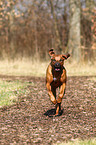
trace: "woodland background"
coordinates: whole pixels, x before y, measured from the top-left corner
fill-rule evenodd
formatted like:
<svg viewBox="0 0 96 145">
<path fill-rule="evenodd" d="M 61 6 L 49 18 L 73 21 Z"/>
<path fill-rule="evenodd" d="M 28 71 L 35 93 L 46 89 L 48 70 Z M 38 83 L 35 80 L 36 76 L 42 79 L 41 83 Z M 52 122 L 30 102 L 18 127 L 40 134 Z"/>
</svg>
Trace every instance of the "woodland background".
<svg viewBox="0 0 96 145">
<path fill-rule="evenodd" d="M 94 64 L 96 60 L 96 0 L 41 0 L 0 0 L 0 58 L 1 60 L 7 58 L 9 59 L 7 60 L 13 60 L 19 58 L 21 59 L 25 57 L 35 59 L 47 61 L 48 59 L 48 51 L 50 48 L 54 48 L 57 53 L 65 53 L 69 52 L 71 54 L 71 58 L 77 62 L 82 62 Z"/>
<path fill-rule="evenodd" d="M 75 145 L 79 144 L 86 145 L 96 145 L 96 0 L 0 0 L 0 145 L 13 144 L 35 144 L 57 144 L 62 142 Z M 48 96 L 48 93 L 46 89 L 45 78 L 46 69 L 49 63 L 50 56 L 49 58 L 48 52 L 50 48 L 54 48 L 57 53 L 70 53 L 71 57 L 65 62 L 64 66 L 67 72 L 67 76 L 66 92 L 64 97 L 62 101 L 62 115 L 57 117 L 50 117 L 52 112 L 55 113 L 55 109 Z M 70 143 L 67 141 L 71 141 Z"/>
</svg>

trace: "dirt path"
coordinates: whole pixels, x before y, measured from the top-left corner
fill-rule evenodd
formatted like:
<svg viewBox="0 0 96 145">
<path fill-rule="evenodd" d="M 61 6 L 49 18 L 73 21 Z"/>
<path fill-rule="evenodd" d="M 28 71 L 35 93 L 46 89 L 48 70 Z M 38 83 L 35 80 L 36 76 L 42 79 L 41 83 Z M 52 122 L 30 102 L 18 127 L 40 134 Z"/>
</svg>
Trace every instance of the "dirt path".
<svg viewBox="0 0 96 145">
<path fill-rule="evenodd" d="M 25 98 L 24 99 L 22 95 L 21 97 L 21 102 L 9 107 L 5 107 L 1 109 L 0 110 L 0 145 L 23 145 L 30 144 L 28 145 L 38 144 L 36 145 L 43 144 L 50 145 L 53 143 L 57 143 L 77 138 L 85 139 L 88 138 L 96 137 L 96 80 L 94 81 L 90 81 L 91 77 L 69 77 L 68 80 L 67 84 L 65 97 L 62 102 L 62 108 L 63 112 L 61 116 L 57 117 L 52 117 L 46 116 L 47 113 L 54 112 L 54 105 L 50 102 L 46 89 L 45 84 L 45 80 L 41 78 L 21 77 L 13 77 L 9 77 L 9 79 L 22 79 L 23 81 L 27 81 L 34 82 L 35 86 L 30 85 L 26 88 L 30 90 L 30 94 Z"/>
</svg>

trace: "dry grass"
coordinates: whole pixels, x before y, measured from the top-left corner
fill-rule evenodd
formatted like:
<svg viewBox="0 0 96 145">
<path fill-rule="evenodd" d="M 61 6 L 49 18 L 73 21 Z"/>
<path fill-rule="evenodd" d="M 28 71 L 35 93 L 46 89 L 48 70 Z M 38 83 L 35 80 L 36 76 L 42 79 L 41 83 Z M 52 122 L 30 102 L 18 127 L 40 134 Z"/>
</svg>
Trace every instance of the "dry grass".
<svg viewBox="0 0 96 145">
<path fill-rule="evenodd" d="M 87 64 L 78 64 L 74 62 L 70 64 L 71 63 L 66 62 L 65 65 L 65 66 L 67 70 L 68 75 L 71 76 L 96 76 L 96 63 L 95 65 L 89 64 L 85 65 Z"/>
<path fill-rule="evenodd" d="M 34 76 L 45 77 L 46 71 L 46 69 L 50 61 L 48 62 L 33 61 L 28 59 L 24 59 L 22 60 L 11 61 L 9 62 L 8 60 L 0 61 L 0 74 L 5 75 L 14 75 L 18 76 L 16 75 L 23 76 Z M 69 76 L 96 76 L 96 65 L 92 66 L 94 65 L 84 65 L 84 64 L 82 65 L 74 63 L 71 63 L 71 64 L 67 61 L 65 61 L 65 67 L 67 70 L 68 77 Z"/>
<path fill-rule="evenodd" d="M 18 76 L 16 75 L 23 76 L 45 76 L 46 69 L 47 63 L 38 62 L 34 62 L 30 60 L 24 59 L 23 60 L 9 61 L 8 60 L 0 61 L 0 74 L 7 75 L 13 75 Z"/>
<path fill-rule="evenodd" d="M 76 139 L 74 141 L 71 141 L 67 143 L 61 143 L 61 144 L 57 144 L 57 145 L 96 145 L 96 138 L 93 139 L 90 139 L 90 140 L 84 140 L 84 141 Z M 55 145 L 56 145 L 56 144 Z"/>
</svg>

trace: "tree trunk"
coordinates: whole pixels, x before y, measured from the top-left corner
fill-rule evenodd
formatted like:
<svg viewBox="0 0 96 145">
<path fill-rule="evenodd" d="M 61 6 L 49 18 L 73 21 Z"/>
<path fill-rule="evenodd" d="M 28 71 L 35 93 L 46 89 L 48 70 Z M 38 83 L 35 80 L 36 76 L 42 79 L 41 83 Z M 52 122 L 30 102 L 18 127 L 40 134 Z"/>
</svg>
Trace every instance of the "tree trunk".
<svg viewBox="0 0 96 145">
<path fill-rule="evenodd" d="M 9 37 L 10 49 L 9 56 L 10 58 L 8 59 L 12 58 L 10 59 L 14 59 L 15 55 L 14 57 L 15 53 L 14 42 L 14 29 L 13 31 L 14 27 L 13 29 L 14 25 L 13 27 L 14 22 L 13 18 L 13 14 L 14 13 L 10 12 L 9 19 Z"/>
<path fill-rule="evenodd" d="M 51 0 L 47 0 L 50 2 L 51 10 L 53 16 L 54 22 L 54 26 L 56 37 L 57 51 L 57 53 L 62 53 L 62 41 L 61 41 L 59 32 L 58 27 L 57 20 L 54 8 L 53 3 L 53 1 Z"/>
<path fill-rule="evenodd" d="M 87 58 L 86 64 L 87 63 L 89 62 L 94 63 L 94 49 L 92 49 L 92 43 L 94 43 L 93 37 L 92 34 L 93 36 L 92 30 L 88 31 L 90 30 L 86 30 L 90 33 L 91 37 L 91 42 L 88 40 L 86 40 L 90 42 L 86 43 L 88 44 L 87 47 L 88 51 L 87 52 L 87 56 L 86 55 L 85 53 L 84 56 L 86 56 Z M 86 5 L 88 16 L 88 18 L 87 18 L 90 22 L 91 23 L 92 22 L 92 18 L 94 14 L 93 15 L 95 8 L 95 1 L 93 0 L 86 0 Z M 87 37 L 86 38 L 88 39 L 88 34 L 87 32 Z M 94 21 L 93 23 L 95 23 Z"/>
<path fill-rule="evenodd" d="M 68 49 L 69 53 L 71 53 L 74 60 L 77 60 L 75 61 L 80 62 L 81 56 L 80 40 L 80 0 L 76 1 L 78 0 L 70 0 L 70 27 L 69 34 Z"/>
</svg>

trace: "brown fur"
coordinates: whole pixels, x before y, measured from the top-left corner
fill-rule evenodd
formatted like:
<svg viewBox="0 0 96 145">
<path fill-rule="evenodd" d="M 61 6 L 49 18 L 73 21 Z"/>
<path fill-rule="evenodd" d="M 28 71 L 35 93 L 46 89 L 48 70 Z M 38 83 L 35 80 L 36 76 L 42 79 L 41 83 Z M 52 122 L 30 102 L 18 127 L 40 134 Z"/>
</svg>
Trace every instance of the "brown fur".
<svg viewBox="0 0 96 145">
<path fill-rule="evenodd" d="M 59 114 L 61 110 L 61 104 L 63 96 L 64 96 L 66 83 L 66 71 L 63 65 L 64 64 L 64 60 L 66 59 L 70 56 L 69 54 L 65 55 L 55 55 L 54 51 L 52 48 L 50 51 L 49 49 L 49 54 L 51 57 L 51 62 L 48 66 L 46 74 L 46 85 L 50 99 L 52 102 L 52 103 L 56 105 L 56 114 L 54 115 L 59 115 Z M 56 100 L 56 88 L 60 87 L 58 88 L 60 88 L 60 92 L 58 97 Z M 58 66 L 59 64 L 59 68 Z"/>
</svg>

